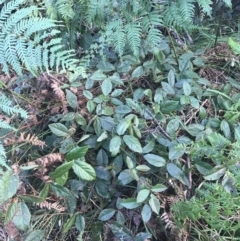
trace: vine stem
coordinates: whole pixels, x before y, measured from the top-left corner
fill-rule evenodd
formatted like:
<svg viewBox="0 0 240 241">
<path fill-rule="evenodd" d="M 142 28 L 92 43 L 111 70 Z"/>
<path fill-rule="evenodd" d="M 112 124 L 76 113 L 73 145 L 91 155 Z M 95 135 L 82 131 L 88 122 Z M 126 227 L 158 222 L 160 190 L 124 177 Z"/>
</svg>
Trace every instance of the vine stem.
<svg viewBox="0 0 240 241">
<path fill-rule="evenodd" d="M 173 49 L 175 57 L 178 67 L 179 67 L 179 62 L 177 56 L 175 45 L 174 46 L 173 40 L 168 28 L 166 28 L 168 33 L 168 35 L 170 39 Z"/>
</svg>

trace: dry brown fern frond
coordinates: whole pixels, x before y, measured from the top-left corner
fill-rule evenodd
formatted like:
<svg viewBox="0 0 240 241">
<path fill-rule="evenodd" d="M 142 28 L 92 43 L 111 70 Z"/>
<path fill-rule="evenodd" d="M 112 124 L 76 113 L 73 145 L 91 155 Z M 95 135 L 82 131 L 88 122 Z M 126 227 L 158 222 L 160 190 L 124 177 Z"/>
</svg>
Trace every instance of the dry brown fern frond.
<svg viewBox="0 0 240 241">
<path fill-rule="evenodd" d="M 57 98 L 59 98 L 60 102 L 61 100 L 62 106 L 61 106 L 62 108 L 64 113 L 67 113 L 68 112 L 67 108 L 67 104 L 66 97 L 64 91 L 60 88 L 59 83 L 55 82 L 57 81 L 52 80 L 51 87 L 53 90 Z"/>
<path fill-rule="evenodd" d="M 53 209 L 59 213 L 66 211 L 66 207 L 64 207 L 57 202 L 52 203 L 47 201 L 44 201 L 40 203 L 37 203 L 35 204 L 41 208 L 45 208 L 49 210 Z"/>
<path fill-rule="evenodd" d="M 26 138 L 25 136 L 26 132 L 22 132 L 18 138 L 13 137 L 7 138 L 4 140 L 4 144 L 7 145 L 11 145 L 21 143 L 28 143 L 33 145 L 40 146 L 42 148 L 44 147 L 45 143 L 45 142 L 38 139 L 38 137 L 33 134 L 34 135 L 28 134 L 27 134 Z"/>
<path fill-rule="evenodd" d="M 33 166 L 37 165 L 40 166 L 38 170 L 36 171 L 34 175 L 39 178 L 43 180 L 42 181 L 46 182 L 51 181 L 49 176 L 45 174 L 48 172 L 48 168 L 47 167 L 51 166 L 55 163 L 60 162 L 62 162 L 62 154 L 58 153 L 52 153 L 37 159 L 33 161 L 27 163 L 28 166 Z"/>
</svg>

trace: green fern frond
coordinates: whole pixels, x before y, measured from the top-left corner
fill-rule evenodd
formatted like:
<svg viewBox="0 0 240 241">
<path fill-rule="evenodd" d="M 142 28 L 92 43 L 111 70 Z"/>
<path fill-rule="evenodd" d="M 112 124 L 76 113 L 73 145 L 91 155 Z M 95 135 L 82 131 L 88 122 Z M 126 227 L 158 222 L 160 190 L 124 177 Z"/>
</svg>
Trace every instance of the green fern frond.
<svg viewBox="0 0 240 241">
<path fill-rule="evenodd" d="M 61 42 L 63 40 L 55 37 L 59 32 L 56 28 L 58 27 L 55 20 L 37 17 L 38 8 L 34 6 L 26 7 L 20 6 L 27 0 L 14 0 L 7 3 L 5 3 L 0 11 L 0 65 L 2 66 L 2 70 L 7 74 L 9 73 L 9 65 L 13 68 L 19 76 L 22 76 L 24 68 L 36 76 L 39 71 L 49 70 L 54 68 L 59 69 L 59 66 L 66 70 L 72 63 L 76 67 L 77 60 L 72 53 L 64 51 Z M 49 35 L 52 40 L 48 41 Z M 49 47 L 49 51 L 45 49 Z M 60 3 L 64 4 L 63 0 Z M 51 63 L 49 64 L 50 59 L 51 59 Z M 85 72 L 82 73 L 84 76 Z"/>
<path fill-rule="evenodd" d="M 28 115 L 26 111 L 20 107 L 18 106 L 13 106 L 12 102 L 7 96 L 2 93 L 0 93 L 0 110 L 1 110 L 7 114 L 10 115 L 17 114 L 21 114 L 19 115 L 23 118 L 28 118 Z"/>
<path fill-rule="evenodd" d="M 134 22 L 126 25 L 125 28 L 127 33 L 127 37 L 128 43 L 130 47 L 133 52 L 134 55 L 137 56 L 139 55 L 139 51 L 141 39 L 141 28 L 139 24 Z"/>
<path fill-rule="evenodd" d="M 206 15 L 211 16 L 212 10 L 212 6 L 211 8 L 212 2 L 212 0 L 197 0 L 199 6 L 203 13 L 208 14 Z"/>
<path fill-rule="evenodd" d="M 235 54 L 239 55 L 240 53 L 240 44 L 236 42 L 230 37 L 229 36 L 228 43 L 232 50 L 234 54 Z"/>
<path fill-rule="evenodd" d="M 61 14 L 64 19 L 71 19 L 73 18 L 75 14 L 72 7 L 73 7 L 74 2 L 70 0 L 58 0 L 56 3 L 57 9 L 60 14 Z"/>
<path fill-rule="evenodd" d="M 6 122 L 0 119 L 0 128 L 3 129 L 16 130 L 15 128 L 10 125 Z"/>
</svg>

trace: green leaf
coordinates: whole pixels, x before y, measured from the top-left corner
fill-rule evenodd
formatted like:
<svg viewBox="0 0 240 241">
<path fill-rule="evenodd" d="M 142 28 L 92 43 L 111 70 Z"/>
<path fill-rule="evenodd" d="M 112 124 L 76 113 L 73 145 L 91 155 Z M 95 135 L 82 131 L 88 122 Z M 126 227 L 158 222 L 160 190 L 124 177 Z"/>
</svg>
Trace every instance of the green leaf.
<svg viewBox="0 0 240 241">
<path fill-rule="evenodd" d="M 158 199 L 157 199 L 155 195 L 151 194 L 150 201 L 149 199 L 149 204 L 153 212 L 155 212 L 158 216 L 159 214 L 160 208 L 160 204 Z"/>
<path fill-rule="evenodd" d="M 105 96 L 109 95 L 109 94 L 112 90 L 112 83 L 110 79 L 108 78 L 103 81 L 101 86 L 102 92 Z"/>
<path fill-rule="evenodd" d="M 70 192 L 66 187 L 63 187 L 60 185 L 56 183 L 51 183 L 50 186 L 51 189 L 56 196 L 63 197 L 67 197 L 72 194 Z"/>
<path fill-rule="evenodd" d="M 118 154 L 120 150 L 121 144 L 121 138 L 118 136 L 116 136 L 112 138 L 109 145 L 109 151 L 110 151 L 112 156 L 114 156 Z"/>
<path fill-rule="evenodd" d="M 109 181 L 101 180 L 102 179 L 97 179 L 95 183 L 95 189 L 97 194 L 101 197 L 108 199 L 110 198 L 109 191 Z"/>
<path fill-rule="evenodd" d="M 223 132 L 225 137 L 229 139 L 231 138 L 231 132 L 230 127 L 227 121 L 226 120 L 222 120 L 220 127 Z"/>
<path fill-rule="evenodd" d="M 165 82 L 161 82 L 161 84 L 163 88 L 163 89 L 167 94 L 174 95 L 175 93 L 175 91 L 171 85 Z"/>
<path fill-rule="evenodd" d="M 96 178 L 96 174 L 95 171 L 91 165 L 83 161 L 77 160 L 74 161 L 73 169 L 76 174 L 80 179 L 90 181 L 94 180 Z"/>
<path fill-rule="evenodd" d="M 15 214 L 12 220 L 16 227 L 21 230 L 24 231 L 28 228 L 29 228 L 31 217 L 30 211 L 29 210 L 27 206 L 24 202 L 19 202 L 17 206 L 17 209 Z"/>
<path fill-rule="evenodd" d="M 171 114 L 176 111 L 179 103 L 180 102 L 176 101 L 168 100 L 170 101 L 165 101 L 161 103 L 161 105 L 160 109 L 163 114 Z"/>
<path fill-rule="evenodd" d="M 147 154 L 143 156 L 146 161 L 152 165 L 157 167 L 161 167 L 165 166 L 166 162 L 165 159 L 157 155 L 153 154 L 149 154 L 151 153 Z"/>
<path fill-rule="evenodd" d="M 142 203 L 138 203 L 135 198 L 126 198 L 128 199 L 123 199 L 123 202 L 122 200 L 121 205 L 128 209 L 133 209 L 140 206 L 141 204 Z"/>
<path fill-rule="evenodd" d="M 184 81 L 183 84 L 183 91 L 185 96 L 189 96 L 190 95 L 192 91 L 191 87 L 188 82 Z"/>
<path fill-rule="evenodd" d="M 169 150 L 169 159 L 172 160 L 180 158 L 185 152 L 185 148 L 183 149 L 179 149 L 174 145 L 170 147 Z"/>
<path fill-rule="evenodd" d="M 132 110 L 129 106 L 125 105 L 119 105 L 121 106 L 117 106 L 115 109 L 115 113 L 120 114 L 127 114 L 131 112 L 132 112 Z"/>
<path fill-rule="evenodd" d="M 131 171 L 129 169 L 125 169 L 127 170 L 124 170 L 119 174 L 118 179 L 119 180 L 121 185 L 125 185 L 133 181 L 134 179 L 132 175 L 131 176 Z"/>
<path fill-rule="evenodd" d="M 68 179 L 68 176 L 69 172 L 65 172 L 63 175 L 55 179 L 55 182 L 60 185 L 63 186 L 64 186 Z"/>
<path fill-rule="evenodd" d="M 190 124 L 186 129 L 189 134 L 193 136 L 196 136 L 206 128 L 202 125 L 200 124 Z"/>
<path fill-rule="evenodd" d="M 76 216 L 76 221 L 75 222 L 76 228 L 79 232 L 83 232 L 85 228 L 85 220 L 83 216 L 79 214 Z"/>
<path fill-rule="evenodd" d="M 101 211 L 98 217 L 99 220 L 103 221 L 107 221 L 113 217 L 115 213 L 115 210 L 110 208 L 111 209 L 105 209 Z"/>
<path fill-rule="evenodd" d="M 99 80 L 100 81 L 105 79 L 106 77 L 106 75 L 102 73 L 102 70 L 98 70 L 94 72 L 90 78 L 94 80 Z"/>
<path fill-rule="evenodd" d="M 19 198 L 20 198 L 26 202 L 39 203 L 43 202 L 44 200 L 44 198 L 31 195 L 20 195 Z"/>
<path fill-rule="evenodd" d="M 118 211 L 116 215 L 116 221 L 120 224 L 124 224 L 125 222 L 126 221 L 124 216 L 122 212 L 120 211 Z"/>
<path fill-rule="evenodd" d="M 121 120 L 117 126 L 116 130 L 118 135 L 123 135 L 130 125 L 131 124 L 131 120 L 129 119 L 125 119 Z"/>
<path fill-rule="evenodd" d="M 141 203 L 146 200 L 150 193 L 151 192 L 147 189 L 144 189 L 140 191 L 139 192 L 137 195 L 137 201 L 136 199 L 137 203 Z"/>
<path fill-rule="evenodd" d="M 39 194 L 39 196 L 43 198 L 45 200 L 48 195 L 49 191 L 49 183 L 46 183 L 44 186 L 44 187 Z"/>
<path fill-rule="evenodd" d="M 89 112 L 92 113 L 93 113 L 96 107 L 96 106 L 93 100 L 89 100 L 87 103 L 86 107 Z"/>
<path fill-rule="evenodd" d="M 88 146 L 83 146 L 81 147 L 76 147 L 69 152 L 66 156 L 66 160 L 70 161 L 73 160 L 80 158 L 85 156 L 88 150 Z"/>
<path fill-rule="evenodd" d="M 197 161 L 195 164 L 196 167 L 199 172 L 203 175 L 207 175 L 207 173 L 209 173 L 213 168 L 209 163 L 200 161 Z"/>
<path fill-rule="evenodd" d="M 84 89 L 83 94 L 88 100 L 92 100 L 93 96 L 91 92 L 87 90 L 85 90 Z"/>
<path fill-rule="evenodd" d="M 189 182 L 183 171 L 178 167 L 174 164 L 173 163 L 169 163 L 169 165 L 168 163 L 166 167 L 167 169 L 167 170 L 171 176 L 177 179 L 184 184 L 184 185 L 189 186 Z"/>
<path fill-rule="evenodd" d="M 111 175 L 109 171 L 107 170 L 108 169 L 102 166 L 97 166 L 94 168 L 96 173 L 96 177 L 103 180 L 110 181 L 111 179 Z"/>
<path fill-rule="evenodd" d="M 152 186 L 151 190 L 154 192 L 162 192 L 166 190 L 167 188 L 165 185 L 161 184 L 157 184 L 153 186 Z"/>
<path fill-rule="evenodd" d="M 0 178 L 0 203 L 3 202 L 7 201 L 9 199 L 14 195 L 15 195 L 18 189 L 19 185 L 19 177 L 14 175 L 12 171 L 13 170 L 8 170 L 4 172 Z"/>
<path fill-rule="evenodd" d="M 58 167 L 56 169 L 53 173 L 50 174 L 50 177 L 54 179 L 57 178 L 61 177 L 64 174 L 70 170 L 74 162 L 72 161 L 70 162 L 68 162 L 64 163 Z"/>
<path fill-rule="evenodd" d="M 97 142 L 100 142 L 108 138 L 108 135 L 106 131 L 105 131 L 97 138 Z"/>
<path fill-rule="evenodd" d="M 141 216 L 144 223 L 146 223 L 150 220 L 152 212 L 152 211 L 149 205 L 147 204 L 146 203 L 143 207 L 142 211 L 141 212 Z"/>
<path fill-rule="evenodd" d="M 43 230 L 35 230 L 31 232 L 30 232 L 24 240 L 25 241 L 39 241 L 44 240 L 45 231 Z"/>
<path fill-rule="evenodd" d="M 111 117 L 105 116 L 101 116 L 99 119 L 103 129 L 107 131 L 112 132 L 113 130 L 116 126 L 116 124 L 113 118 Z"/>
<path fill-rule="evenodd" d="M 107 153 L 102 149 L 100 149 L 97 155 L 96 160 L 97 165 L 101 166 L 105 166 L 108 165 L 109 160 L 108 157 Z"/>
<path fill-rule="evenodd" d="M 130 169 L 134 168 L 135 165 L 132 160 L 128 155 L 126 158 L 126 163 L 128 168 Z"/>
<path fill-rule="evenodd" d="M 150 170 L 150 168 L 146 165 L 138 165 L 136 168 L 137 171 L 146 172 Z"/>
<path fill-rule="evenodd" d="M 175 78 L 173 70 L 170 70 L 168 74 L 168 82 L 171 87 L 174 87 L 175 83 Z"/>
<path fill-rule="evenodd" d="M 133 240 L 134 241 L 147 241 L 151 239 L 152 238 L 152 234 L 150 233 L 146 233 L 140 232 L 140 234 L 139 232 Z"/>
<path fill-rule="evenodd" d="M 7 213 L 6 211 L 5 217 L 4 224 L 6 224 L 10 222 L 15 214 L 16 213 L 18 204 L 14 202 L 13 202 L 8 206 Z"/>
<path fill-rule="evenodd" d="M 73 216 L 69 218 L 66 222 L 65 224 L 64 222 L 63 229 L 63 233 L 67 233 L 73 225 L 75 223 L 76 215 L 73 215 Z"/>
<path fill-rule="evenodd" d="M 125 135 L 124 134 L 123 139 L 125 143 L 128 147 L 131 150 L 135 152 L 142 153 L 142 148 L 140 143 L 137 138 L 134 137 L 129 135 Z"/>
<path fill-rule="evenodd" d="M 66 89 L 66 98 L 69 105 L 71 107 L 74 109 L 78 106 L 77 97 L 77 96 L 70 91 L 71 90 Z"/>
<path fill-rule="evenodd" d="M 52 133 L 56 135 L 56 136 L 63 137 L 68 137 L 69 135 L 69 131 L 63 124 L 59 123 L 52 123 L 54 124 L 49 124 L 49 128 L 51 129 Z"/>
<path fill-rule="evenodd" d="M 204 176 L 203 176 L 205 180 L 212 181 L 218 180 L 221 177 L 226 173 L 226 168 L 213 168 L 210 172 L 210 173 Z"/>
<path fill-rule="evenodd" d="M 125 240 L 123 241 L 127 240 L 131 240 L 132 239 L 132 235 L 130 230 L 125 227 L 125 225 L 122 225 L 115 221 L 113 221 L 110 225 L 111 230 L 114 235 L 115 236 L 120 239 Z"/>
<path fill-rule="evenodd" d="M 134 79 L 139 78 L 142 74 L 143 76 L 144 70 L 143 72 L 143 67 L 141 66 L 139 66 L 135 69 L 134 70 L 131 75 L 131 78 Z"/>
</svg>

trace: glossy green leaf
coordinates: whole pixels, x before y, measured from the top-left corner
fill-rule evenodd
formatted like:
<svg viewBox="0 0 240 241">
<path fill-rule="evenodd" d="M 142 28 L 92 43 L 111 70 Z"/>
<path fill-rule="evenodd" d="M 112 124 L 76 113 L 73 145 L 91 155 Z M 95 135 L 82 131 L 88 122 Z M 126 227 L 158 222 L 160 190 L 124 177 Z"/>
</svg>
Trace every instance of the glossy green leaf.
<svg viewBox="0 0 240 241">
<path fill-rule="evenodd" d="M 110 208 L 109 209 L 105 209 L 101 211 L 98 217 L 99 220 L 103 221 L 107 221 L 113 217 L 115 213 L 115 210 Z"/>
<path fill-rule="evenodd" d="M 52 133 L 56 135 L 56 136 L 63 137 L 68 137 L 69 135 L 69 131 L 66 126 L 60 123 L 52 123 L 54 124 L 49 124 L 49 128 L 51 129 Z"/>
<path fill-rule="evenodd" d="M 140 206 L 141 204 L 140 202 L 139 204 L 135 198 L 126 198 L 128 199 L 123 199 L 121 203 L 121 205 L 128 209 L 133 209 Z"/>
<path fill-rule="evenodd" d="M 31 218 L 31 214 L 27 206 L 24 202 L 18 202 L 16 212 L 12 220 L 16 227 L 21 230 L 23 231 L 27 229 L 29 227 Z"/>
<path fill-rule="evenodd" d="M 157 155 L 153 154 L 149 154 L 151 153 L 147 154 L 143 156 L 146 161 L 152 165 L 157 167 L 161 167 L 165 166 L 166 162 L 165 159 Z"/>
<path fill-rule="evenodd" d="M 115 108 L 115 113 L 120 114 L 127 114 L 131 112 L 132 112 L 132 110 L 129 106 L 125 105 L 120 105 Z"/>
<path fill-rule="evenodd" d="M 110 79 L 109 78 L 105 79 L 102 83 L 101 88 L 104 95 L 107 96 L 112 90 L 112 83 Z"/>
<path fill-rule="evenodd" d="M 175 178 L 184 184 L 184 185 L 189 186 L 189 182 L 185 174 L 184 173 L 179 167 L 172 163 L 168 163 L 170 164 L 167 164 L 166 169 L 167 167 L 167 170 L 171 176 Z"/>
<path fill-rule="evenodd" d="M 151 192 L 147 189 L 144 189 L 138 192 L 140 193 L 137 194 L 137 198 L 136 201 L 139 203 L 141 203 L 147 199 L 150 193 Z"/>
<path fill-rule="evenodd" d="M 94 180 L 96 178 L 96 174 L 95 171 L 91 165 L 83 161 L 77 160 L 74 161 L 73 169 L 76 174 L 80 179 L 90 181 Z"/>
<path fill-rule="evenodd" d="M 66 222 L 65 224 L 64 222 L 63 229 L 63 233 L 67 233 L 73 225 L 75 223 L 76 215 L 73 215 L 73 216 L 69 218 Z"/>
<path fill-rule="evenodd" d="M 109 191 L 109 181 L 102 180 L 97 178 L 96 182 L 95 183 L 95 188 L 96 192 L 100 197 L 108 199 L 110 198 Z"/>
<path fill-rule="evenodd" d="M 188 125 L 186 129 L 189 134 L 193 136 L 196 136 L 206 128 L 202 125 L 200 124 L 191 124 L 189 125 Z"/>
<path fill-rule="evenodd" d="M 96 173 L 96 177 L 103 180 L 110 181 L 111 177 L 110 172 L 107 170 L 108 169 L 102 166 L 97 166 L 94 168 Z"/>
<path fill-rule="evenodd" d="M 113 137 L 110 141 L 109 147 L 109 151 L 110 151 L 112 156 L 114 156 L 118 154 L 120 150 L 121 144 L 121 138 L 118 136 Z"/>
<path fill-rule="evenodd" d="M 157 184 L 153 186 L 152 186 L 151 190 L 154 192 L 162 192 L 166 190 L 167 188 L 165 185 L 161 184 Z"/>
<path fill-rule="evenodd" d="M 161 103 L 161 105 L 160 109 L 163 114 L 171 114 L 176 111 L 179 103 L 178 101 L 167 100 L 169 101 L 165 101 Z"/>
<path fill-rule="evenodd" d="M 160 209 L 160 203 L 158 199 L 157 199 L 155 195 L 151 194 L 149 202 L 149 204 L 153 212 L 154 212 L 158 215 L 159 215 Z"/>
<path fill-rule="evenodd" d="M 74 163 L 73 161 L 69 161 L 71 162 L 66 162 L 61 165 L 58 167 L 56 169 L 53 173 L 50 174 L 50 177 L 54 179 L 57 178 L 61 177 L 64 174 L 69 171 Z"/>
<path fill-rule="evenodd" d="M 100 149 L 97 155 L 96 159 L 97 165 L 102 166 L 106 166 L 108 164 L 109 160 L 107 153 L 102 149 Z"/>
<path fill-rule="evenodd" d="M 67 88 L 66 90 L 66 98 L 69 105 L 71 107 L 75 109 L 78 105 L 77 98 L 77 96 L 69 90 Z"/>
<path fill-rule="evenodd" d="M 152 212 L 152 211 L 149 205 L 147 204 L 145 204 L 142 209 L 141 214 L 142 219 L 144 223 L 146 223 L 150 220 Z"/>
<path fill-rule="evenodd" d="M 142 153 L 142 148 L 140 143 L 138 139 L 132 136 L 128 135 L 124 135 L 123 138 L 124 141 L 126 145 L 127 145 L 129 149 L 135 152 Z"/>
<path fill-rule="evenodd" d="M 79 158 L 84 157 L 88 150 L 88 146 L 84 146 L 80 147 L 76 147 L 69 152 L 66 156 L 66 160 L 71 161 Z"/>
<path fill-rule="evenodd" d="M 231 138 L 231 132 L 230 127 L 227 121 L 226 120 L 222 120 L 220 127 L 223 132 L 225 137 L 229 139 Z"/>
<path fill-rule="evenodd" d="M 134 241 L 147 241 L 151 239 L 152 238 L 152 234 L 150 233 L 144 232 L 146 233 L 141 232 L 140 233 L 139 232 L 133 240 Z"/>
</svg>

